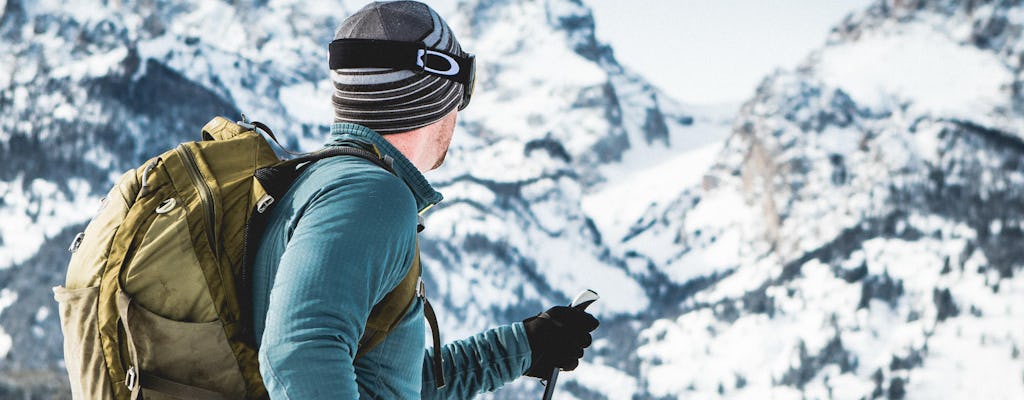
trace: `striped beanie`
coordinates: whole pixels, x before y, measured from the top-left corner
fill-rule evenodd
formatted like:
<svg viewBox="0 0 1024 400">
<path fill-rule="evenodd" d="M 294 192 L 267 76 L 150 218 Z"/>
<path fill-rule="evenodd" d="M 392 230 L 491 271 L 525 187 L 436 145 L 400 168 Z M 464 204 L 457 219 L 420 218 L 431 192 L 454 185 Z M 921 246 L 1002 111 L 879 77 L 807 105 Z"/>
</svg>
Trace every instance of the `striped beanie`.
<svg viewBox="0 0 1024 400">
<path fill-rule="evenodd" d="M 359 124 L 382 134 L 405 132 L 431 124 L 441 119 L 461 104 L 463 93 L 462 83 L 420 71 L 390 68 L 345 68 L 332 70 L 332 79 L 335 90 L 332 99 L 335 112 L 335 121 Z M 335 39 L 370 39 L 422 43 L 427 48 L 461 56 L 466 56 L 448 24 L 431 7 L 416 1 L 372 2 L 346 19 L 336 32 Z"/>
</svg>

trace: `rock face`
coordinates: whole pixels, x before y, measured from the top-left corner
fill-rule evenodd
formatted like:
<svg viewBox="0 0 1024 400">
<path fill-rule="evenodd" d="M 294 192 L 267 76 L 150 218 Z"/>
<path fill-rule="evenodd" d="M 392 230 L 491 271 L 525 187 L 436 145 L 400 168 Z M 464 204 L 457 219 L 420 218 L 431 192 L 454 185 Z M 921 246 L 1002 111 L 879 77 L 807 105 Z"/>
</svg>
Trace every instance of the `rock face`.
<svg viewBox="0 0 1024 400">
<path fill-rule="evenodd" d="M 324 50 L 340 20 L 355 9 L 345 2 L 312 6 L 293 1 L 253 2 L 224 1 L 144 2 L 81 1 L 72 3 L 13 0 L 0 2 L 0 192 L 0 356 L 0 398 L 67 398 L 61 351 L 61 335 L 50 287 L 62 283 L 68 257 L 67 245 L 89 220 L 103 194 L 121 172 L 182 141 L 197 139 L 200 126 L 215 114 L 238 118 L 241 112 L 270 124 L 294 148 L 313 150 L 324 141 L 332 116 Z M 430 215 L 423 248 L 430 288 L 443 318 L 445 338 L 454 339 L 497 324 L 518 321 L 591 285 L 607 294 L 606 314 L 625 320 L 647 307 L 647 288 L 627 271 L 623 260 L 611 254 L 595 224 L 579 206 L 587 188 L 609 181 L 604 164 L 614 164 L 652 148 L 666 154 L 694 122 L 690 112 L 617 64 L 611 48 L 595 40 L 593 15 L 579 0 L 469 1 L 435 3 L 480 61 L 480 80 L 473 107 L 460 115 L 459 130 L 445 169 L 429 177 L 449 198 Z M 516 397 L 523 392 L 541 390 L 532 382 L 508 389 L 496 396 Z"/>
<path fill-rule="evenodd" d="M 428 291 L 438 309 L 445 339 L 455 339 L 491 326 L 520 320 L 589 287 L 603 295 L 593 309 L 603 320 L 593 348 L 579 371 L 561 376 L 560 394 L 581 399 L 676 398 L 1024 398 L 1022 241 L 1024 124 L 1020 78 L 1024 8 L 1019 2 L 883 1 L 844 20 L 799 69 L 770 75 L 738 112 L 681 106 L 616 62 L 613 50 L 595 39 L 592 13 L 579 0 L 470 0 L 432 2 L 478 59 L 480 79 L 472 106 L 463 113 L 446 165 L 427 177 L 447 198 L 428 214 L 422 245 Z M 267 122 L 295 148 L 312 151 L 323 141 L 332 117 L 324 48 L 343 17 L 354 10 L 351 2 L 306 4 L 296 1 L 75 2 L 0 0 L 0 344 L 0 398 L 68 398 L 56 308 L 48 288 L 62 283 L 71 239 L 84 226 L 115 176 L 179 142 L 198 138 L 199 127 L 213 115 L 247 116 Z M 542 387 L 523 379 L 490 398 L 537 397 Z"/>
<path fill-rule="evenodd" d="M 740 241 L 723 241 L 683 253 L 681 271 L 693 269 L 692 261 L 713 254 L 740 254 L 733 265 L 722 265 L 709 275 L 713 283 L 685 301 L 680 317 L 657 321 L 642 333 L 640 353 L 647 392 L 653 396 L 766 398 L 1018 398 L 1024 394 L 1024 364 L 1019 357 L 1024 323 L 1021 232 L 1024 213 L 1024 149 L 1020 86 L 1022 13 L 1019 2 L 885 1 L 846 19 L 800 69 L 769 75 L 735 120 L 733 131 L 695 206 L 684 212 L 668 207 L 663 215 L 687 215 L 658 226 L 662 235 L 678 235 L 696 243 L 709 232 L 739 233 Z"/>
</svg>

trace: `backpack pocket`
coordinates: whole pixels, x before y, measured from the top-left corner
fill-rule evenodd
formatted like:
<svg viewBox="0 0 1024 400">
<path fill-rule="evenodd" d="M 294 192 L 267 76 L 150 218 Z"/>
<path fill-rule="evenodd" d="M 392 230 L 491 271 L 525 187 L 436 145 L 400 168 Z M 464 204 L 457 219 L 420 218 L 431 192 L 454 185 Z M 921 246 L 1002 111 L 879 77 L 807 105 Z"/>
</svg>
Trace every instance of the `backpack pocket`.
<svg viewBox="0 0 1024 400">
<path fill-rule="evenodd" d="M 99 211 L 69 249 L 72 253 L 67 272 L 66 283 L 67 288 L 74 289 L 99 285 L 105 267 L 108 261 L 114 237 L 122 223 L 134 201 L 134 193 L 138 191 L 139 183 L 135 171 L 131 170 L 124 174 L 119 181 L 107 194 L 101 203 Z"/>
<path fill-rule="evenodd" d="M 71 290 L 58 286 L 53 288 L 54 296 L 59 305 L 59 316 L 64 339 L 65 364 L 69 377 L 73 400 L 85 399 L 114 400 L 107 367 L 104 359 L 98 331 L 97 309 L 99 290 L 98 286 Z"/>
<path fill-rule="evenodd" d="M 176 321 L 207 322 L 216 320 L 218 316 L 201 262 L 196 253 L 186 204 L 178 196 L 163 199 L 150 216 L 151 223 L 141 228 L 141 236 L 135 246 L 137 250 L 127 262 L 122 272 L 124 279 L 123 289 L 131 296 L 133 301 L 157 314 Z"/>
<path fill-rule="evenodd" d="M 135 376 L 147 400 L 172 399 L 182 398 L 191 399 L 242 399 L 246 393 L 244 379 L 234 354 L 226 337 L 224 326 L 220 320 L 205 322 L 182 322 L 163 317 L 145 308 L 120 291 L 117 303 L 128 338 L 130 359 L 138 359 L 129 368 Z"/>
</svg>

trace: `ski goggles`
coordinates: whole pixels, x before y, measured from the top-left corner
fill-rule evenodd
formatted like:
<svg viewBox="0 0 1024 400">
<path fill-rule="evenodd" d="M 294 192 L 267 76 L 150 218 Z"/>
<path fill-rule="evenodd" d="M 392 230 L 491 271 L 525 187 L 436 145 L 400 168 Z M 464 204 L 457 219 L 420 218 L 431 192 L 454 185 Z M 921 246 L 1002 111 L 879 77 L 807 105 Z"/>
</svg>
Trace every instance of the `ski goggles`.
<svg viewBox="0 0 1024 400">
<path fill-rule="evenodd" d="M 329 44 L 329 69 L 357 68 L 391 68 L 418 71 L 437 76 L 462 84 L 463 90 L 461 102 L 458 108 L 460 111 L 467 107 L 471 99 L 475 86 L 475 56 L 468 53 L 464 56 L 427 48 L 421 43 L 371 39 L 338 39 Z"/>
</svg>

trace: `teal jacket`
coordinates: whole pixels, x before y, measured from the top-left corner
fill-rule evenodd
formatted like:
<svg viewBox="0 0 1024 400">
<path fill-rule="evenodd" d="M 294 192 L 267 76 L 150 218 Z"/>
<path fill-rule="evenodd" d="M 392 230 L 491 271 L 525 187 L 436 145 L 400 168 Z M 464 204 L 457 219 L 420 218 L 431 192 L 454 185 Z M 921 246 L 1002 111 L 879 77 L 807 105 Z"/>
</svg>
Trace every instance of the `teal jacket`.
<svg viewBox="0 0 1024 400">
<path fill-rule="evenodd" d="M 274 205 L 256 255 L 253 270 L 254 331 L 259 348 L 260 371 L 272 399 L 400 399 L 425 398 L 463 399 L 498 388 L 522 375 L 530 364 L 530 348 L 522 322 L 500 327 L 442 346 L 446 387 L 436 390 L 430 360 L 433 349 L 423 350 L 426 344 L 422 301 L 417 298 L 407 315 L 380 345 L 356 361 L 357 345 L 372 307 L 402 280 L 414 258 L 417 212 L 440 201 L 442 197 L 407 159 L 376 132 L 355 124 L 334 124 L 328 146 L 350 140 L 371 143 L 393 159 L 397 177 L 364 159 L 342 156 L 319 161 L 302 173 L 287 194 Z"/>
</svg>

